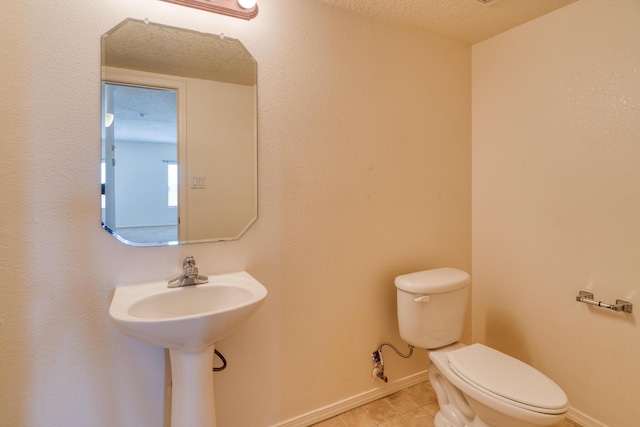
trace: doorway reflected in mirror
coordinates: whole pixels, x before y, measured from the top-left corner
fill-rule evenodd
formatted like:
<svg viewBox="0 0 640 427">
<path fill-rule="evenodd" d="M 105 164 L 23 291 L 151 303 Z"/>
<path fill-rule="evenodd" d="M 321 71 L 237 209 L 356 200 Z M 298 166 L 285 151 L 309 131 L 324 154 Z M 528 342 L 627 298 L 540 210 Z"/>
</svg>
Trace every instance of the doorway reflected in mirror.
<svg viewBox="0 0 640 427">
<path fill-rule="evenodd" d="M 103 83 L 103 91 L 106 100 L 103 104 L 104 129 L 103 136 L 102 183 L 104 200 L 102 214 L 103 225 L 125 241 L 143 244 L 178 241 L 177 160 L 177 95 L 176 90 Z"/>
</svg>

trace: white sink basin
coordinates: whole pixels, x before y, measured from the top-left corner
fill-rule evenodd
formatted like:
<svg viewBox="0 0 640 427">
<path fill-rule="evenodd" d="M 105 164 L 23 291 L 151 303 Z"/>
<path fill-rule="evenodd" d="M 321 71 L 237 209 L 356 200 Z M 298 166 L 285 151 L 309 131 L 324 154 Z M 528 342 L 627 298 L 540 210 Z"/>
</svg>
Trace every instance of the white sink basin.
<svg viewBox="0 0 640 427">
<path fill-rule="evenodd" d="M 157 282 L 145 284 L 117 287 L 109 310 L 109 314 L 115 326 L 123 333 L 146 343 L 169 349 L 172 377 L 171 427 L 216 427 L 212 363 L 215 343 L 226 335 L 235 326 L 250 317 L 259 307 L 267 295 L 267 289 L 246 272 L 228 274 L 208 276 L 208 283 L 174 288 L 167 287 L 167 282 Z"/>
<path fill-rule="evenodd" d="M 125 334 L 152 345 L 189 353 L 200 352 L 211 346 L 225 336 L 234 326 L 250 317 L 262 303 L 268 292 L 259 282 L 246 272 L 209 276 L 209 283 L 168 289 L 166 282 L 157 282 L 145 284 L 117 287 L 109 311 L 110 317 L 117 328 Z"/>
</svg>

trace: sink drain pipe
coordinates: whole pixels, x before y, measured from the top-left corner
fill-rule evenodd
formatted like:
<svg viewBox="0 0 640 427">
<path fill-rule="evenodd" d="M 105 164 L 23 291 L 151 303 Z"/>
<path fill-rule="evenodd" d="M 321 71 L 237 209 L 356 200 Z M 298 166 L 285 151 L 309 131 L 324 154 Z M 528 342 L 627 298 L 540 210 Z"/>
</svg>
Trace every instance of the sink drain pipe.
<svg viewBox="0 0 640 427">
<path fill-rule="evenodd" d="M 223 365 L 220 367 L 213 367 L 213 371 L 216 372 L 221 371 L 225 369 L 227 365 L 226 359 L 224 357 L 218 350 L 214 349 L 214 352 L 217 357 L 222 361 Z"/>
<path fill-rule="evenodd" d="M 384 375 L 384 363 L 382 355 L 382 349 L 384 346 L 388 346 L 392 348 L 399 357 L 408 358 L 412 356 L 414 348 L 414 345 L 409 345 L 409 350 L 408 354 L 404 354 L 399 351 L 392 343 L 386 342 L 382 344 L 377 350 L 372 353 L 372 359 L 374 366 L 372 373 L 372 377 L 382 379 L 385 383 L 388 382 L 388 378 Z"/>
</svg>

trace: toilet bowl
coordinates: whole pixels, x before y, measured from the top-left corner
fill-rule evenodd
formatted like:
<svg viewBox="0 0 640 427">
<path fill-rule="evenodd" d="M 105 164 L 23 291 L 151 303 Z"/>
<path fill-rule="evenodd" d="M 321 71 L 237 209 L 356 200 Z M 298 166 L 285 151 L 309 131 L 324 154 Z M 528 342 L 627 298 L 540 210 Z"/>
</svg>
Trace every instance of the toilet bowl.
<svg viewBox="0 0 640 427">
<path fill-rule="evenodd" d="M 440 409 L 435 418 L 435 427 L 531 427 L 557 424 L 565 418 L 568 410 L 568 400 L 561 388 L 541 372 L 519 360 L 481 344 L 466 345 L 457 342 L 462 333 L 470 276 L 465 272 L 449 267 L 397 276 L 396 280 L 400 334 L 409 344 L 429 350 L 429 379 L 436 392 Z"/>
</svg>

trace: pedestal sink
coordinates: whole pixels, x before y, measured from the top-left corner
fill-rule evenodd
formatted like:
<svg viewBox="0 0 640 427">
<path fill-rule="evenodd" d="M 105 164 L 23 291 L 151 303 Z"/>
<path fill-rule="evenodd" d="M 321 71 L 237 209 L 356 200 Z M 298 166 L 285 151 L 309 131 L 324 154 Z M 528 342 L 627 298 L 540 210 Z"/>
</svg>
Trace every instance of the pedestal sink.
<svg viewBox="0 0 640 427">
<path fill-rule="evenodd" d="M 250 317 L 260 306 L 267 294 L 263 285 L 246 272 L 235 273 L 209 276 L 209 283 L 168 289 L 166 282 L 157 282 L 138 285 L 116 287 L 109 313 L 116 328 L 127 335 L 149 344 L 169 349 L 172 375 L 172 410 L 171 427 L 216 427 L 213 392 L 213 380 L 212 363 L 215 343 L 228 334 L 233 327 Z"/>
</svg>

